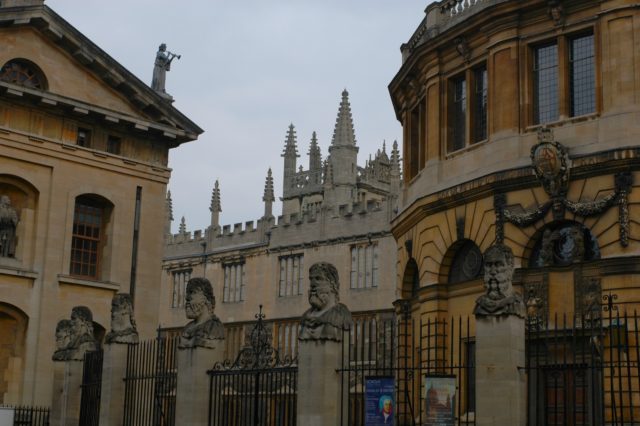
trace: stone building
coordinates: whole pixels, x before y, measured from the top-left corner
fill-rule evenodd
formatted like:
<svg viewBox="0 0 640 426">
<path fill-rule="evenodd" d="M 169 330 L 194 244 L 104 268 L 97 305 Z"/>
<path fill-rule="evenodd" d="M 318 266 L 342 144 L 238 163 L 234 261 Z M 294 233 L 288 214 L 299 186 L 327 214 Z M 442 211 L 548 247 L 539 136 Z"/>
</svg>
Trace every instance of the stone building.
<svg viewBox="0 0 640 426">
<path fill-rule="evenodd" d="M 637 4 L 629 0 L 523 0 L 445 0 L 429 4 L 423 21 L 402 49 L 402 65 L 389 86 L 396 114 L 403 127 L 404 186 L 399 198 L 400 212 L 391 225 L 397 244 L 397 290 L 408 303 L 414 319 L 424 321 L 471 315 L 470 337 L 474 335 L 472 314 L 475 301 L 482 292 L 482 254 L 491 244 L 503 242 L 514 251 L 516 271 L 514 283 L 524 297 L 528 310 L 528 321 L 554 325 L 556 313 L 587 318 L 600 315 L 600 301 L 612 294 L 621 310 L 631 312 L 639 306 L 640 264 L 640 205 L 640 146 L 638 141 L 640 109 L 640 46 L 637 42 L 640 14 Z"/>
<path fill-rule="evenodd" d="M 68 316 L 73 306 L 84 305 L 92 309 L 95 329 L 99 339 L 109 321 L 111 298 L 116 291 L 129 291 L 134 295 L 140 332 L 147 337 L 153 336 L 158 321 L 159 283 L 163 244 L 163 219 L 149 213 L 163 209 L 170 172 L 167 163 L 169 149 L 196 139 L 202 130 L 172 106 L 166 95 L 152 89 L 133 75 L 39 0 L 10 0 L 0 2 L 0 179 L 0 404 L 50 404 L 55 324 Z"/>
<path fill-rule="evenodd" d="M 228 357 L 233 355 L 243 342 L 245 323 L 253 321 L 260 304 L 274 327 L 274 342 L 289 356 L 295 352 L 299 317 L 307 307 L 308 267 L 319 261 L 331 262 L 337 267 L 341 281 L 340 298 L 365 323 L 377 317 L 378 313 L 391 310 L 395 296 L 395 244 L 388 224 L 393 215 L 401 178 L 399 153 L 395 142 L 389 154 L 385 145 L 362 167 L 357 165 L 357 146 L 347 90 L 342 95 L 333 136 L 328 155 L 324 160 L 314 131 L 310 140 L 308 170 L 298 163 L 299 154 L 296 131 L 293 125 L 288 127 L 283 154 L 284 166 L 282 215 L 274 217 L 273 210 L 275 199 L 273 179 L 269 168 L 264 189 L 264 213 L 257 221 L 220 226 L 221 192 L 218 182 L 214 185 L 211 202 L 211 225 L 203 231 L 187 232 L 183 217 L 178 234 L 171 235 L 171 201 L 169 193 L 165 231 L 167 235 L 163 265 L 162 292 L 160 302 L 162 327 L 168 328 L 184 325 L 184 309 L 185 285 L 189 277 L 204 276 L 212 282 L 217 302 L 216 313 L 227 328 Z"/>
</svg>

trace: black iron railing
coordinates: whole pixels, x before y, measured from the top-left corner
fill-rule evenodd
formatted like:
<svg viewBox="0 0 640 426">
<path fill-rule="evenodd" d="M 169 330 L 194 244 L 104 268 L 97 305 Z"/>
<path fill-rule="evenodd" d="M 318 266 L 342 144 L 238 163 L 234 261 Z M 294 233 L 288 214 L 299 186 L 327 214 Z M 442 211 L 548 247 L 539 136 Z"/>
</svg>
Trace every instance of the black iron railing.
<svg viewBox="0 0 640 426">
<path fill-rule="evenodd" d="M 83 365 L 83 375 L 81 389 L 80 425 L 87 426 L 98 426 L 99 421 L 101 386 L 102 382 L 103 350 L 86 352 L 84 356 Z"/>
<path fill-rule="evenodd" d="M 0 411 L 8 411 L 13 413 L 13 426 L 49 426 L 49 421 L 50 409 L 47 407 L 14 406 L 0 406 Z"/>
</svg>

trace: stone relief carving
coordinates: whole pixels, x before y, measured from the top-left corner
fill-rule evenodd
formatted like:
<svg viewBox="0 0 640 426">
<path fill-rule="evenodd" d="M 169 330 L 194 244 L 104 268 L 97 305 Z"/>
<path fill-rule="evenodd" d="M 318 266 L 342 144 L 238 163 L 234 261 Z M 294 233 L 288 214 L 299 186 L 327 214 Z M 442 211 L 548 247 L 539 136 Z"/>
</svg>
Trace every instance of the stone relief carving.
<svg viewBox="0 0 640 426">
<path fill-rule="evenodd" d="M 52 358 L 55 361 L 68 361 L 72 360 L 79 361 L 83 360 L 85 352 L 97 350 L 99 345 L 94 336 L 93 319 L 91 311 L 87 306 L 77 306 L 72 309 L 70 320 L 62 320 L 57 324 L 56 331 L 56 350 Z"/>
<path fill-rule="evenodd" d="M 521 295 L 514 291 L 512 283 L 514 268 L 514 259 L 512 251 L 508 246 L 501 244 L 497 244 L 488 248 L 484 254 L 484 280 L 486 293 L 477 299 L 473 313 L 478 317 L 511 315 L 515 315 L 521 318 L 525 318 L 526 308 Z"/>
<path fill-rule="evenodd" d="M 526 308 L 526 324 L 529 329 L 537 329 L 541 327 L 546 323 L 548 316 L 548 282 L 546 277 L 538 281 L 524 283 L 524 301 Z"/>
<path fill-rule="evenodd" d="M 566 13 L 562 4 L 560 0 L 548 0 L 548 7 L 547 11 L 548 15 L 554 22 L 556 26 L 563 26 L 566 18 Z"/>
<path fill-rule="evenodd" d="M 301 322 L 301 329 L 299 335 L 299 341 L 341 341 L 343 331 L 350 329 L 353 324 L 352 315 L 346 306 L 339 302 L 339 281 L 337 269 L 331 263 L 320 262 L 311 266 L 309 270 L 310 287 L 308 299 L 311 306 L 303 315 Z"/>
<path fill-rule="evenodd" d="M 139 342 L 139 338 L 134 317 L 133 308 L 133 302 L 130 294 L 124 293 L 116 293 L 112 299 L 111 312 L 111 331 L 105 337 L 105 342 L 110 344 L 115 343 L 136 344 Z"/>
<path fill-rule="evenodd" d="M 16 228 L 19 220 L 17 212 L 11 204 L 10 198 L 6 195 L 2 195 L 0 198 L 0 257 L 14 257 L 15 253 L 16 233 Z"/>
<path fill-rule="evenodd" d="M 464 37 L 459 37 L 454 40 L 454 44 L 457 52 L 461 55 L 465 63 L 469 63 L 471 56 L 471 51 L 469 45 L 467 41 Z"/>
<path fill-rule="evenodd" d="M 183 329 L 178 347 L 181 349 L 201 347 L 210 348 L 216 347 L 217 341 L 224 339 L 224 327 L 218 317 L 214 315 L 215 301 L 211 284 L 206 278 L 191 278 L 188 282 L 186 287 L 185 310 L 187 318 L 192 320 Z"/>
<path fill-rule="evenodd" d="M 573 202 L 567 198 L 570 167 L 570 163 L 566 149 L 558 142 L 554 141 L 552 130 L 542 127 L 538 132 L 538 144 L 534 145 L 531 150 L 532 168 L 550 200 L 532 210 L 519 213 L 508 208 L 505 194 L 494 194 L 494 206 L 496 217 L 496 242 L 501 243 L 504 239 L 504 223 L 508 222 L 520 227 L 530 226 L 543 218 L 551 208 L 554 220 L 559 221 L 564 219 L 566 210 L 578 216 L 585 217 L 599 215 L 617 203 L 619 210 L 619 222 L 620 244 L 624 247 L 628 246 L 629 225 L 628 196 L 632 187 L 632 176 L 630 172 L 622 172 L 615 175 L 615 191 L 598 200 Z"/>
<path fill-rule="evenodd" d="M 600 277 L 592 276 L 585 276 L 581 268 L 577 268 L 574 273 L 574 299 L 576 315 L 580 316 L 580 319 L 586 323 L 599 321 L 601 317 L 601 304 L 602 294 L 601 281 Z"/>
</svg>

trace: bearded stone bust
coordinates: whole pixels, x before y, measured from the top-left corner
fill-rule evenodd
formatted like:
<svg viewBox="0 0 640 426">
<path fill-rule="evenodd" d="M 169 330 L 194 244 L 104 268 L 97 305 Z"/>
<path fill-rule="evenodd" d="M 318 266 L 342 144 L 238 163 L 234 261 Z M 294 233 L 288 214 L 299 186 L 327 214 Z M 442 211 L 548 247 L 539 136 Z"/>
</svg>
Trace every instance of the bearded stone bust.
<svg viewBox="0 0 640 426">
<path fill-rule="evenodd" d="M 70 359 L 71 354 L 73 351 L 70 346 L 73 341 L 73 322 L 68 319 L 63 319 L 58 322 L 55 333 L 56 341 L 56 349 L 52 357 L 53 361 L 64 361 Z"/>
<path fill-rule="evenodd" d="M 139 343 L 139 338 L 133 313 L 133 302 L 130 294 L 124 293 L 116 293 L 112 299 L 111 318 L 111 331 L 105 337 L 105 342 L 110 344 L 114 343 L 135 344 Z"/>
<path fill-rule="evenodd" d="M 215 301 L 211 284 L 206 278 L 193 278 L 188 281 L 186 288 L 185 311 L 187 318 L 192 320 L 183 329 L 178 347 L 181 349 L 201 347 L 210 348 L 216 348 L 216 340 L 224 340 L 224 327 L 220 320 L 214 315 Z"/>
<path fill-rule="evenodd" d="M 309 270 L 310 289 L 308 299 L 311 306 L 303 315 L 301 322 L 301 328 L 298 339 L 302 341 L 320 341 L 329 340 L 338 342 L 342 340 L 343 331 L 350 329 L 353 324 L 352 315 L 346 306 L 339 302 L 339 285 L 338 272 L 332 264 L 324 262 L 320 262 L 311 266 Z"/>
<path fill-rule="evenodd" d="M 99 345 L 94 336 L 93 321 L 92 313 L 88 307 L 84 306 L 77 306 L 72 309 L 70 320 L 66 319 L 59 321 L 56 327 L 56 349 L 53 356 L 53 361 L 80 361 L 84 359 L 85 352 L 98 350 Z"/>
<path fill-rule="evenodd" d="M 514 268 L 514 259 L 512 251 L 508 246 L 501 244 L 490 246 L 484 253 L 484 283 L 486 293 L 477 299 L 474 310 L 474 314 L 478 317 L 511 315 L 515 315 L 521 318 L 525 318 L 526 309 L 521 295 L 514 292 L 512 283 Z"/>
</svg>

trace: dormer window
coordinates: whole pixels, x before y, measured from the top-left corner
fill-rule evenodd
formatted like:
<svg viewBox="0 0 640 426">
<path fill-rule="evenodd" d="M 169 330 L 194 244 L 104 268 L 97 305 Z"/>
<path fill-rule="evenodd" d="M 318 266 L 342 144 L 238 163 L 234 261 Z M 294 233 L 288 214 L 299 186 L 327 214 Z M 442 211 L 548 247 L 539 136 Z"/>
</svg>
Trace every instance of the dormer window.
<svg viewBox="0 0 640 426">
<path fill-rule="evenodd" d="M 45 90 L 47 89 L 47 83 L 44 74 L 37 65 L 25 59 L 12 59 L 3 65 L 2 69 L 0 71 L 0 80 L 14 84 L 36 89 Z"/>
</svg>

